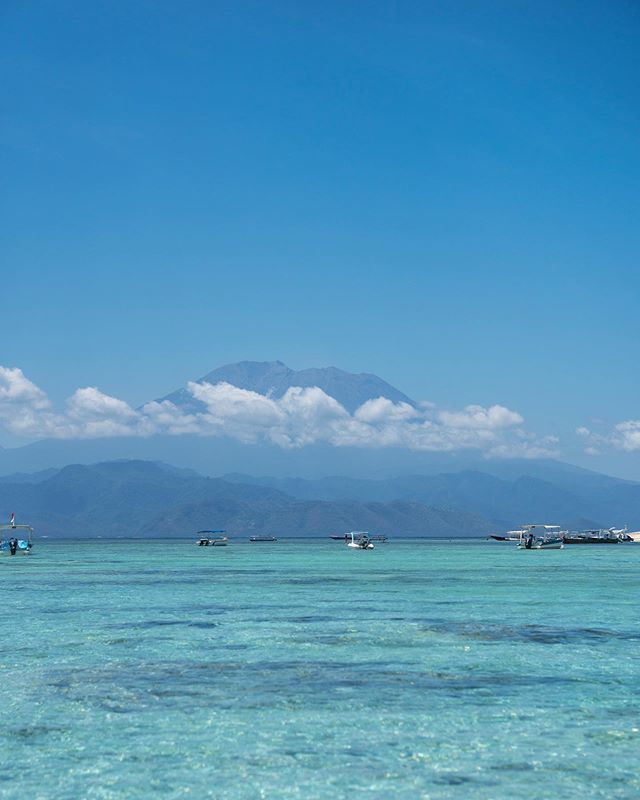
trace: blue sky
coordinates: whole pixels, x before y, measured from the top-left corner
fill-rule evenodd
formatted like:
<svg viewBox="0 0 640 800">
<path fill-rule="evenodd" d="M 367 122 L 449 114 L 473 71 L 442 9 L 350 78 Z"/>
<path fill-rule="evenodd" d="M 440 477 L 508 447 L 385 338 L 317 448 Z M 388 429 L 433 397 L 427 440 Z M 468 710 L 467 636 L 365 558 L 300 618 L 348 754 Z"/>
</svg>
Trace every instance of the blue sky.
<svg viewBox="0 0 640 800">
<path fill-rule="evenodd" d="M 411 396 L 451 407 L 500 404 L 517 411 L 538 434 L 561 436 L 565 458 L 640 478 L 640 452 L 609 451 L 587 458 L 573 433 L 579 425 L 602 431 L 639 416 L 637 365 L 639 115 L 640 8 L 633 2 L 269 3 L 6 2 L 2 13 L 2 257 L 3 330 L 0 365 L 19 368 L 58 404 L 81 386 L 93 386 L 136 406 L 230 361 L 281 359 L 294 368 L 334 364 L 348 370 L 376 372 Z"/>
</svg>

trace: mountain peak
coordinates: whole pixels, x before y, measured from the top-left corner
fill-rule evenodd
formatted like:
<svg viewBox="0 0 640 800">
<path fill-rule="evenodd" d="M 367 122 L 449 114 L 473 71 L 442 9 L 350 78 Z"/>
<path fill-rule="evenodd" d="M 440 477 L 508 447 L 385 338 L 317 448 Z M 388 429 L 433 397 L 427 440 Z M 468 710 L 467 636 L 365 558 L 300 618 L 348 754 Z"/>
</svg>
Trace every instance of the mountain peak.
<svg viewBox="0 0 640 800">
<path fill-rule="evenodd" d="M 283 396 L 288 389 L 294 386 L 306 388 L 318 387 L 342 404 L 351 414 L 367 400 L 384 397 L 395 402 L 404 402 L 415 406 L 413 401 L 403 393 L 382 379 L 370 373 L 353 374 L 333 366 L 298 370 L 293 370 L 280 360 L 263 362 L 253 361 L 242 361 L 217 368 L 200 378 L 198 382 L 205 382 L 213 384 L 224 382 L 243 389 L 278 398 Z M 184 387 L 160 399 L 168 400 L 181 407 L 196 410 L 198 403 Z"/>
</svg>

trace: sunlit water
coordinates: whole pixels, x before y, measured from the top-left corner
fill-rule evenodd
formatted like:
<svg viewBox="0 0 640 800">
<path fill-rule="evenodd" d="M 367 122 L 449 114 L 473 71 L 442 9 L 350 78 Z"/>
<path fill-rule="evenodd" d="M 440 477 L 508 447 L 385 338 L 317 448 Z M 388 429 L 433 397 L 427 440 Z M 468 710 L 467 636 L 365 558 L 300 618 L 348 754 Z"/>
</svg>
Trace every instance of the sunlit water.
<svg viewBox="0 0 640 800">
<path fill-rule="evenodd" d="M 31 556 L 0 559 L 2 610 L 0 626 L 0 797 L 5 798 L 348 798 L 483 798 L 638 798 L 640 794 L 640 620 L 640 545 L 576 546 L 559 551 L 517 551 L 513 545 L 484 542 L 389 542 L 370 552 L 355 552 L 334 541 L 233 542 L 228 548 L 198 548 L 193 542 L 53 543 L 40 540 Z"/>
</svg>

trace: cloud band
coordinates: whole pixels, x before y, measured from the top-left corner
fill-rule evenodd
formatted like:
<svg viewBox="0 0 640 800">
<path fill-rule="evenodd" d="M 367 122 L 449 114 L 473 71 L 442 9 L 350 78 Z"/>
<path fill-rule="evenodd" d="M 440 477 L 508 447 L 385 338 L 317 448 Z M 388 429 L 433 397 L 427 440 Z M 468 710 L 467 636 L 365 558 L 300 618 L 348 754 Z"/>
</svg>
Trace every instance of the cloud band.
<svg viewBox="0 0 640 800">
<path fill-rule="evenodd" d="M 186 390 L 198 403 L 199 411 L 186 411 L 170 401 L 151 402 L 136 411 L 124 401 L 106 394 L 95 387 L 79 388 L 66 402 L 64 410 L 55 412 L 44 392 L 27 378 L 20 369 L 0 367 L 0 424 L 12 433 L 31 438 L 84 439 L 124 436 L 181 435 L 226 436 L 248 444 L 265 442 L 284 448 L 298 448 L 321 442 L 337 447 L 399 447 L 415 450 L 434 451 L 479 450 L 489 456 L 543 457 L 556 455 L 557 439 L 550 437 L 539 438 L 524 429 L 522 415 L 498 404 L 487 407 L 469 405 L 461 410 L 444 410 L 426 402 L 416 408 L 404 402 L 395 403 L 384 397 L 368 400 L 351 414 L 336 400 L 317 387 L 291 387 L 279 398 L 242 389 L 227 383 L 210 384 L 190 382 Z"/>
</svg>

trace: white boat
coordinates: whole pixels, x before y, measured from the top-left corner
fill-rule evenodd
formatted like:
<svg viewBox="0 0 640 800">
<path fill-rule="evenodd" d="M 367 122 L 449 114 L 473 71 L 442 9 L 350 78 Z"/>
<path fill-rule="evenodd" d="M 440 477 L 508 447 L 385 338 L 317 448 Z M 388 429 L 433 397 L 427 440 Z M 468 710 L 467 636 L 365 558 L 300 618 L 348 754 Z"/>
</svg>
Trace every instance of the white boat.
<svg viewBox="0 0 640 800">
<path fill-rule="evenodd" d="M 374 545 L 371 541 L 367 532 L 361 531 L 353 531 L 345 534 L 347 541 L 347 547 L 354 549 L 365 550 L 370 550 L 374 549 Z"/>
<path fill-rule="evenodd" d="M 226 546 L 228 543 L 228 537 L 224 535 L 227 532 L 224 530 L 202 530 L 197 532 L 199 537 L 195 542 L 200 546 Z"/>
<path fill-rule="evenodd" d="M 15 513 L 11 513 L 11 523 L 0 525 L 0 555 L 27 555 L 31 552 L 33 545 L 32 539 L 33 533 L 33 527 L 27 524 L 15 524 Z"/>
<path fill-rule="evenodd" d="M 383 534 L 379 534 L 373 535 L 367 534 L 369 541 L 374 542 L 388 542 L 388 537 Z M 343 541 L 347 542 L 352 534 L 350 532 L 345 534 L 335 535 L 331 535 L 330 538 L 337 541 Z M 353 532 L 357 535 L 362 535 L 360 534 L 364 532 Z"/>
<path fill-rule="evenodd" d="M 562 530 L 560 526 L 552 525 L 529 524 L 522 526 L 522 535 L 518 544 L 518 549 L 535 550 L 560 549 L 564 549 L 564 536 L 566 532 Z"/>
</svg>

